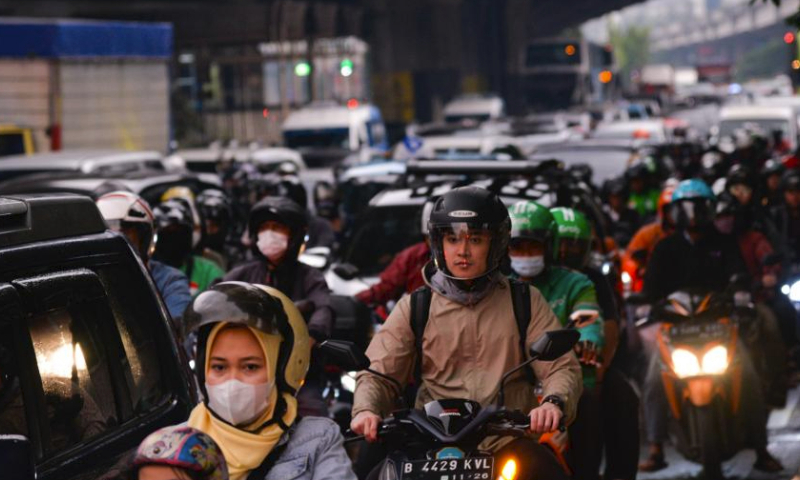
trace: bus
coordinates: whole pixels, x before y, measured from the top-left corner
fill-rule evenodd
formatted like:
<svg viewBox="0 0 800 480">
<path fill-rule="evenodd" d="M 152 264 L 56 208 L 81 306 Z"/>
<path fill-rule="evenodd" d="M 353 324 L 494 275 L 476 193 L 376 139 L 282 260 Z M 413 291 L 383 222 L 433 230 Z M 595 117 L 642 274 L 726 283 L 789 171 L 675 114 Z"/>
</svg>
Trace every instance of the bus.
<svg viewBox="0 0 800 480">
<path fill-rule="evenodd" d="M 546 38 L 532 41 L 524 51 L 521 68 L 523 89 L 523 100 L 529 110 L 549 110 L 567 108 L 578 105 L 589 105 L 617 99 L 620 90 L 615 61 L 610 46 L 604 46 L 584 40 L 561 38 Z"/>
</svg>

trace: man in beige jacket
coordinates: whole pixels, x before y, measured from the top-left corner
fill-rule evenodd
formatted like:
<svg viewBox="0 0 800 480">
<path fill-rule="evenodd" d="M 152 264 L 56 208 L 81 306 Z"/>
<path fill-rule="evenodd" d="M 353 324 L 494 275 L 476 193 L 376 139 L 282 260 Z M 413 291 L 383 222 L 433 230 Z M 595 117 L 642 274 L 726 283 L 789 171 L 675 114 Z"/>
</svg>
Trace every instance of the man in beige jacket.
<svg viewBox="0 0 800 480">
<path fill-rule="evenodd" d="M 432 400 L 460 398 L 474 400 L 485 406 L 496 402 L 501 376 L 527 359 L 527 353 L 522 351 L 508 281 L 499 271 L 500 263 L 507 253 L 510 225 L 507 211 L 497 196 L 482 188 L 462 187 L 445 194 L 435 204 L 430 221 L 431 248 L 435 267 L 426 269 L 425 280 L 433 292 L 427 323 L 422 340 L 421 380 L 416 401 L 417 409 Z M 506 388 L 506 407 L 530 413 L 531 431 L 538 434 L 556 430 L 563 416 L 572 421 L 582 389 L 580 366 L 574 354 L 570 353 L 553 362 L 534 361 L 533 368 L 544 389 L 543 403 L 539 406 L 533 387 L 523 371 L 510 380 Z M 398 304 L 366 350 L 372 368 L 405 384 L 413 378 L 417 353 L 410 318 L 410 296 L 405 296 Z M 390 382 L 363 372 L 357 379 L 351 429 L 371 442 L 376 441 L 379 422 L 396 407 L 397 391 Z M 560 324 L 539 291 L 530 286 L 531 315 L 525 343 L 526 348 L 547 331 L 559 329 Z"/>
</svg>

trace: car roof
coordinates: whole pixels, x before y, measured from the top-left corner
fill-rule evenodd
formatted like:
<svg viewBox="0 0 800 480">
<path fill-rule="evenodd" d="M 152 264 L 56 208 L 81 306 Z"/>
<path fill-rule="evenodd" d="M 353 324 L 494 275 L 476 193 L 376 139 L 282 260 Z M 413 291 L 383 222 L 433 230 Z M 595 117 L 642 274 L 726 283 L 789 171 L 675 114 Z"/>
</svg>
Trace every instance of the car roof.
<svg viewBox="0 0 800 480">
<path fill-rule="evenodd" d="M 789 106 L 765 105 L 737 105 L 724 107 L 720 110 L 719 117 L 720 121 L 728 120 L 751 119 L 760 119 L 783 118 L 788 119 L 793 118 L 795 114 L 793 108 Z"/>
<path fill-rule="evenodd" d="M 101 233 L 106 230 L 106 225 L 96 205 L 89 197 L 78 195 L 60 193 L 41 195 L 0 195 L 0 245 L 7 247 L 71 237 Z"/>
<path fill-rule="evenodd" d="M 162 184 L 175 183 L 183 181 L 197 181 L 219 187 L 221 183 L 216 176 L 200 175 L 188 172 L 167 172 L 155 170 L 142 170 L 119 175 L 106 174 L 90 175 L 84 175 L 72 172 L 50 173 L 41 173 L 23 176 L 0 183 L 0 195 L 62 191 L 92 195 L 102 186 L 107 185 L 117 186 L 121 189 L 127 189 L 138 194 L 151 187 Z"/>
<path fill-rule="evenodd" d="M 118 163 L 130 163 L 142 161 L 159 160 L 163 158 L 159 152 L 153 151 L 96 150 L 75 150 L 28 155 L 18 155 L 3 157 L 0 161 L 0 170 L 38 170 L 45 169 L 62 170 L 89 171 L 96 166 Z"/>
<path fill-rule="evenodd" d="M 257 163 L 261 162 L 265 163 L 291 160 L 295 162 L 302 162 L 302 156 L 299 151 L 283 147 L 269 147 L 252 149 L 247 147 L 228 148 L 211 147 L 205 148 L 182 149 L 176 151 L 172 154 L 188 162 L 202 162 L 215 163 L 225 158 L 233 158 L 238 161 L 242 162 L 251 160 Z"/>
</svg>

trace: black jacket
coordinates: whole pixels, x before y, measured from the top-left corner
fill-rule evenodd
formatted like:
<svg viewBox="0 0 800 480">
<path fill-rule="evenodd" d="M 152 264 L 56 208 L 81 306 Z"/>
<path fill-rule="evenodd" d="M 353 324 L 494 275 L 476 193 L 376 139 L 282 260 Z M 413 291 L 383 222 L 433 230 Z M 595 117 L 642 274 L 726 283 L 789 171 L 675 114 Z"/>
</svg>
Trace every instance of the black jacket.
<svg viewBox="0 0 800 480">
<path fill-rule="evenodd" d="M 334 313 L 331 305 L 330 292 L 322 272 L 299 262 L 284 264 L 277 270 L 268 273 L 267 263 L 266 259 L 258 259 L 239 265 L 224 276 L 223 281 L 239 281 L 270 286 L 279 290 L 296 303 L 306 300 L 313 303 L 313 313 L 306 315 L 310 335 L 319 342 L 329 338 L 332 333 L 334 324 Z"/>
<path fill-rule="evenodd" d="M 679 231 L 670 235 L 657 244 L 649 262 L 645 277 L 644 291 L 647 296 L 655 300 L 663 298 L 677 290 L 722 291 L 734 275 L 748 272 L 735 240 L 713 231 L 701 239 L 696 244 L 692 244 L 683 232 Z"/>
</svg>

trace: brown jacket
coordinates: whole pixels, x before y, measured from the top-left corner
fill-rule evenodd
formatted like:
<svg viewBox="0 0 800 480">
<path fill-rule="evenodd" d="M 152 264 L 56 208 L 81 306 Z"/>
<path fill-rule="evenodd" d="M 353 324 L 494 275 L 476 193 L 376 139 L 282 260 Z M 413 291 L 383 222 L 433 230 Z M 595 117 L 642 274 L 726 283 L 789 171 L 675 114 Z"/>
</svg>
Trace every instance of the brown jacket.
<svg viewBox="0 0 800 480">
<path fill-rule="evenodd" d="M 422 384 L 417 396 L 416 407 L 420 408 L 429 401 L 436 399 L 458 398 L 474 400 L 485 406 L 495 402 L 502 375 L 523 362 L 518 330 L 514 315 L 508 281 L 504 279 L 492 287 L 488 295 L 472 307 L 465 306 L 434 292 L 423 340 Z M 416 355 L 414 336 L 410 323 L 410 296 L 404 296 L 374 338 L 367 351 L 372 369 L 391 376 L 404 384 L 412 379 Z M 582 392 L 582 377 L 579 364 L 574 354 L 569 353 L 554 362 L 534 362 L 533 367 L 536 375 L 543 383 L 544 395 L 557 395 L 563 399 L 568 422 L 574 419 L 577 401 Z M 357 378 L 353 415 L 366 410 L 385 417 L 395 408 L 395 389 L 389 382 L 363 371 Z M 531 286 L 531 320 L 529 324 L 526 345 L 530 345 L 546 331 L 560 329 L 560 324 L 539 291 Z M 506 407 L 527 413 L 538 404 L 533 388 L 522 371 L 506 386 Z"/>
</svg>

